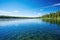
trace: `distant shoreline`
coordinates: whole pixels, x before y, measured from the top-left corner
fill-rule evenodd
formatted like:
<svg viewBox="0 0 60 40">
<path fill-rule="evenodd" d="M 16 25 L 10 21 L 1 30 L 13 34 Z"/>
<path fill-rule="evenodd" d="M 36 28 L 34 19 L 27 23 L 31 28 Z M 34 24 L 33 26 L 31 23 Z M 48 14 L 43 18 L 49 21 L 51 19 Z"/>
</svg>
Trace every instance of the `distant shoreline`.
<svg viewBox="0 0 60 40">
<path fill-rule="evenodd" d="M 4 18 L 5 20 L 5 18 L 9 19 L 12 18 L 10 19 L 15 18 L 26 19 L 36 19 L 41 17 L 22 17 L 10 16 L 0 16 L 0 18 Z"/>
</svg>

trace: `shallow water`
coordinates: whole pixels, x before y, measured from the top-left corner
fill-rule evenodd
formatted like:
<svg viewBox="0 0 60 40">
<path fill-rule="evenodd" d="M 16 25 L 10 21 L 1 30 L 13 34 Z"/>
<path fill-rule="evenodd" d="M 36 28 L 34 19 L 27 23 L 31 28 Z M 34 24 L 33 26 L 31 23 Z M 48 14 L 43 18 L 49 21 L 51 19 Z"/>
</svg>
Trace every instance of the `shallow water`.
<svg viewBox="0 0 60 40">
<path fill-rule="evenodd" d="M 0 40 L 60 40 L 60 24 L 59 24 L 54 21 L 52 21 L 52 24 L 49 20 L 48 22 L 40 19 L 0 19 Z M 55 23 L 54 24 L 54 22 L 55 22 Z"/>
</svg>

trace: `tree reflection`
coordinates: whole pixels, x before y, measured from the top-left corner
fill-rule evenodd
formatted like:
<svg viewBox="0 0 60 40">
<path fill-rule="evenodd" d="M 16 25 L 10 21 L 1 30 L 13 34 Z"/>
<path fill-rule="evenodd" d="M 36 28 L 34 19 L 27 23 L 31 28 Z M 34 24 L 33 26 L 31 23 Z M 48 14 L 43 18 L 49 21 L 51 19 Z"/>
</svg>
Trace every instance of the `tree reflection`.
<svg viewBox="0 0 60 40">
<path fill-rule="evenodd" d="M 60 25 L 60 20 L 54 19 L 41 19 L 45 22 L 49 22 L 48 23 Z"/>
</svg>

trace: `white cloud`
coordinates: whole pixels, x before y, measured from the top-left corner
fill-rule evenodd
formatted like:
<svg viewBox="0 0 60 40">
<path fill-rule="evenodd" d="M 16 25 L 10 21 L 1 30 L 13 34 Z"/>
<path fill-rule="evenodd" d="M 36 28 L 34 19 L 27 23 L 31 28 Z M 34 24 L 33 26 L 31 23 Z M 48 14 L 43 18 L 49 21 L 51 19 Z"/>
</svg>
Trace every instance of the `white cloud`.
<svg viewBox="0 0 60 40">
<path fill-rule="evenodd" d="M 0 9 L 0 12 L 4 12 L 5 11 L 1 11 Z"/>
<path fill-rule="evenodd" d="M 56 3 L 58 4 L 55 4 L 47 6 L 41 8 L 40 11 L 43 11 L 45 7 L 46 8 L 58 6 L 60 6 L 60 3 Z"/>
<path fill-rule="evenodd" d="M 0 10 L 0 15 L 11 15 L 12 13 L 13 12 L 9 12 Z"/>
<path fill-rule="evenodd" d="M 43 9 L 40 9 L 40 11 L 43 11 Z"/>
<path fill-rule="evenodd" d="M 15 12 L 21 12 L 19 11 L 12 11 Z"/>
<path fill-rule="evenodd" d="M 0 13 L 10 13 L 12 12 L 2 11 L 0 9 Z"/>
<path fill-rule="evenodd" d="M 60 3 L 56 3 L 58 4 L 54 4 L 51 6 L 60 6 Z"/>
<path fill-rule="evenodd" d="M 0 10 L 0 15 L 9 15 L 14 16 L 15 14 L 15 16 L 20 14 L 18 12 L 20 11 L 15 11 L 9 12 Z"/>
<path fill-rule="evenodd" d="M 43 8 L 47 8 L 51 7 L 60 6 L 60 3 L 56 3 L 58 4 L 54 4 L 47 6 L 43 7 Z"/>
</svg>

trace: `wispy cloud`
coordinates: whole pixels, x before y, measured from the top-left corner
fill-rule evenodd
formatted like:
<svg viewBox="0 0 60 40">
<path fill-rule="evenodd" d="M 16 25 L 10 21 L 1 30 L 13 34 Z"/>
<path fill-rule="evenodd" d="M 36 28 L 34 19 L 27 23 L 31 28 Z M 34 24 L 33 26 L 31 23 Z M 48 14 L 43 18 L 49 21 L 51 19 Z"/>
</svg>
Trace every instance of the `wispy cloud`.
<svg viewBox="0 0 60 40">
<path fill-rule="evenodd" d="M 26 16 L 30 17 L 33 16 L 31 17 L 37 16 L 39 15 L 36 15 L 36 12 L 30 11 L 25 11 L 27 10 L 23 11 L 10 11 L 12 12 L 4 11 L 0 10 L 0 15 L 12 16 Z M 34 14 L 33 15 L 33 13 L 34 13 Z"/>
<path fill-rule="evenodd" d="M 56 3 L 58 4 L 54 4 L 47 6 L 43 7 L 43 8 L 47 8 L 51 7 L 60 6 L 60 3 Z"/>
<path fill-rule="evenodd" d="M 11 13 L 17 13 L 21 11 L 15 11 L 9 12 L 0 10 L 0 13 L 8 13 L 6 14 Z"/>
<path fill-rule="evenodd" d="M 0 9 L 0 13 L 10 13 L 12 12 L 2 11 Z"/>
<path fill-rule="evenodd" d="M 40 11 L 42 11 L 46 8 L 58 6 L 60 6 L 60 3 L 56 3 L 58 4 L 54 4 L 47 6 L 41 8 Z"/>
<path fill-rule="evenodd" d="M 53 4 L 52 7 L 55 6 L 60 6 L 60 3 L 56 3 L 58 4 Z"/>
<path fill-rule="evenodd" d="M 13 12 L 4 11 L 0 10 L 0 15 L 8 15 L 13 16 L 19 13 L 17 12 L 19 11 L 11 11 Z"/>
<path fill-rule="evenodd" d="M 15 12 L 21 12 L 19 11 L 12 11 Z"/>
</svg>

